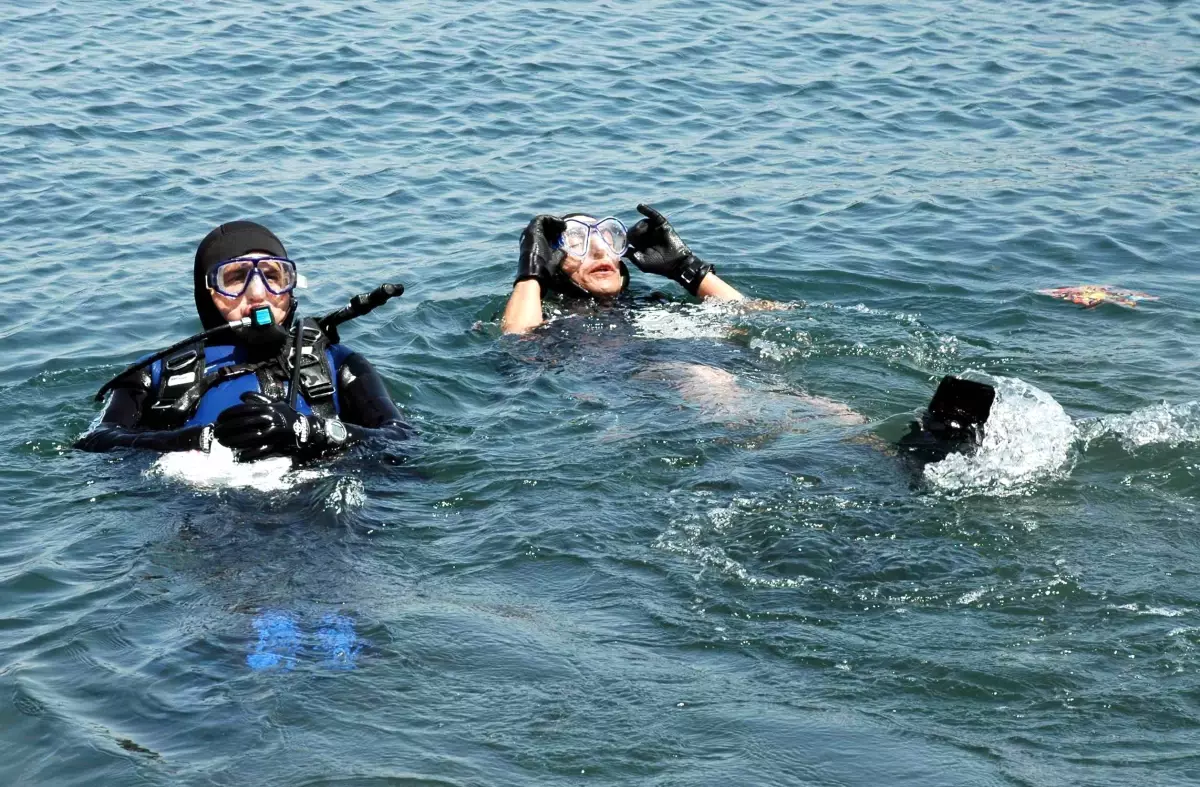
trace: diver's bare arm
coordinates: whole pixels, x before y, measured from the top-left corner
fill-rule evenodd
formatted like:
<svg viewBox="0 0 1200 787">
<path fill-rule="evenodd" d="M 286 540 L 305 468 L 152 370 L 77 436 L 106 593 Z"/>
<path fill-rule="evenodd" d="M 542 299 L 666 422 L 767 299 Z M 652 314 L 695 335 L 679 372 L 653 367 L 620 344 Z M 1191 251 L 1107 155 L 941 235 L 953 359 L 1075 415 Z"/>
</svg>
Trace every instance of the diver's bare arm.
<svg viewBox="0 0 1200 787">
<path fill-rule="evenodd" d="M 536 279 L 526 279 L 515 284 L 502 319 L 501 328 L 503 333 L 525 333 L 541 325 L 543 321 L 543 315 L 541 301 L 541 285 Z"/>
<path fill-rule="evenodd" d="M 710 271 L 699 283 L 696 294 L 701 299 L 714 299 L 722 301 L 735 301 L 744 300 L 745 296 L 733 287 L 719 278 L 716 273 Z"/>
</svg>

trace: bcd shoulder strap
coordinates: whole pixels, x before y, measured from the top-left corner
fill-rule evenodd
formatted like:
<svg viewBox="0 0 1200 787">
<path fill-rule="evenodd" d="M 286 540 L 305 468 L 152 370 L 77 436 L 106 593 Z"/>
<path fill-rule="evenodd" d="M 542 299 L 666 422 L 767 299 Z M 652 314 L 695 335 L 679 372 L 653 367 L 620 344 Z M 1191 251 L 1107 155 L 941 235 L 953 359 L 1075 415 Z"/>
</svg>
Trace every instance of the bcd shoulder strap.
<svg viewBox="0 0 1200 787">
<path fill-rule="evenodd" d="M 158 384 L 152 405 L 143 412 L 142 425 L 152 429 L 172 429 L 180 427 L 187 421 L 203 393 L 202 381 L 205 375 L 204 343 L 200 341 L 184 347 L 162 359 Z"/>
</svg>

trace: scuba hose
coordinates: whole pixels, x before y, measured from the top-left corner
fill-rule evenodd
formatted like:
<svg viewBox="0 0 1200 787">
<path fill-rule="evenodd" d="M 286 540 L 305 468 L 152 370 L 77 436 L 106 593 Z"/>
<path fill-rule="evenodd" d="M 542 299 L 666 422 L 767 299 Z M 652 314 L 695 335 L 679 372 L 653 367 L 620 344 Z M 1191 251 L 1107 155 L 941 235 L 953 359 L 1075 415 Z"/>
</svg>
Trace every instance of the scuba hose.
<svg viewBox="0 0 1200 787">
<path fill-rule="evenodd" d="M 292 367 L 287 402 L 288 406 L 294 410 L 297 406 L 301 375 L 300 371 L 303 360 L 303 330 L 302 321 L 297 319 L 294 332 L 292 359 Z"/>
<path fill-rule="evenodd" d="M 266 320 L 265 325 L 273 325 L 273 318 L 268 307 L 260 307 L 250 316 L 226 323 L 194 335 L 175 343 L 164 349 L 133 363 L 102 386 L 95 395 L 95 400 L 100 401 L 125 376 L 149 366 L 188 344 L 203 340 L 207 340 L 238 328 L 249 327 L 257 320 Z"/>
<path fill-rule="evenodd" d="M 328 338 L 331 343 L 339 343 L 338 325 L 369 313 L 392 298 L 403 294 L 405 288 L 400 284 L 385 283 L 369 293 L 360 294 L 352 297 L 348 306 L 317 319 L 319 328 Z M 291 377 L 287 402 L 290 408 L 296 409 L 300 385 L 300 371 L 303 359 L 303 331 L 301 322 L 297 321 L 294 333 Z"/>
<path fill-rule="evenodd" d="M 385 303 L 390 299 L 402 295 L 404 291 L 403 284 L 390 284 L 384 283 L 371 292 L 357 295 L 351 298 L 349 305 L 318 319 L 319 326 L 332 343 L 339 343 L 340 339 L 336 328 L 341 324 L 367 314 Z"/>
</svg>

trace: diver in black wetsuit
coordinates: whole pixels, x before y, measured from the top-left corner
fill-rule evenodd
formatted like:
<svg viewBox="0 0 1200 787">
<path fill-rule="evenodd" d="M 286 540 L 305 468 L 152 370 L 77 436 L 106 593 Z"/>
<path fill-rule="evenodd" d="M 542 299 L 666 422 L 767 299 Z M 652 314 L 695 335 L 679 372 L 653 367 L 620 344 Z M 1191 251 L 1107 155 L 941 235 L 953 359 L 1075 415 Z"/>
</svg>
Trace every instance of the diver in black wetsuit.
<svg viewBox="0 0 1200 787">
<path fill-rule="evenodd" d="M 326 334 L 316 319 L 296 320 L 297 301 L 292 290 L 303 282 L 280 240 L 265 227 L 245 220 L 217 226 L 198 246 L 194 264 L 194 294 L 197 311 L 207 334 L 148 364 L 136 365 L 110 384 L 112 395 L 98 426 L 74 445 L 90 452 L 132 447 L 160 451 L 208 450 L 213 439 L 232 449 L 239 462 L 280 455 L 303 461 L 336 454 L 359 442 L 404 440 L 412 434 L 371 363 Z"/>
<path fill-rule="evenodd" d="M 569 299 L 591 298 L 601 302 L 611 302 L 627 291 L 630 275 L 624 260 L 632 261 L 641 271 L 671 278 L 697 297 L 728 301 L 745 301 L 745 296 L 717 276 L 712 265 L 703 261 L 690 250 L 663 215 L 649 206 L 639 204 L 636 209 L 645 217 L 629 229 L 613 217 L 597 220 L 581 213 L 562 216 L 538 215 L 528 224 L 521 237 L 517 277 L 502 320 L 502 331 L 511 334 L 527 333 L 543 323 L 542 298 L 552 292 Z M 989 385 L 948 376 L 943 379 L 927 409 L 897 444 L 900 453 L 915 466 L 941 460 L 950 453 L 970 451 L 978 444 L 995 396 L 994 389 Z"/>
</svg>

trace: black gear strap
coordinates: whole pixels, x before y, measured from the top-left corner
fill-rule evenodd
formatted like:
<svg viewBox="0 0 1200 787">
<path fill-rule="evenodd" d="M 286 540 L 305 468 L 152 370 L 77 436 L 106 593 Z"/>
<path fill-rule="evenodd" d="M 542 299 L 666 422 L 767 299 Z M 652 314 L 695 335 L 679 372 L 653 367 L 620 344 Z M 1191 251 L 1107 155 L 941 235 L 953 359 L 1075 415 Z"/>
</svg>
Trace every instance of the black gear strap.
<svg viewBox="0 0 1200 787">
<path fill-rule="evenodd" d="M 330 342 L 314 318 L 305 318 L 301 323 L 300 390 L 315 415 L 324 418 L 332 418 L 337 416 L 333 395 L 335 390 L 333 371 L 327 352 Z M 283 380 L 291 380 L 294 352 L 290 342 L 280 353 L 277 367 L 283 374 Z M 282 398 L 282 393 L 278 396 L 268 395 L 271 399 Z"/>
<path fill-rule="evenodd" d="M 680 265 L 674 278 L 692 295 L 697 296 L 699 287 L 703 279 L 714 270 L 714 266 L 700 259 L 693 254 L 689 254 L 687 258 Z"/>
<path fill-rule="evenodd" d="M 197 405 L 204 391 L 205 365 L 204 342 L 197 342 L 186 346 L 162 359 L 160 378 L 150 406 L 144 412 L 140 426 L 157 430 L 178 428 L 186 422 Z"/>
</svg>

